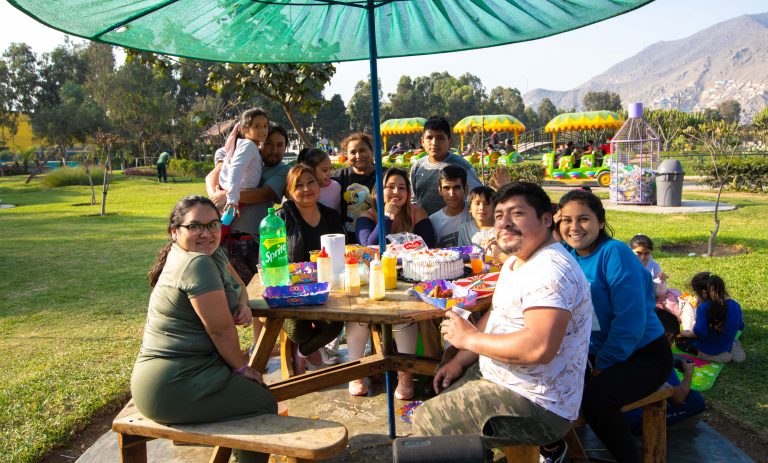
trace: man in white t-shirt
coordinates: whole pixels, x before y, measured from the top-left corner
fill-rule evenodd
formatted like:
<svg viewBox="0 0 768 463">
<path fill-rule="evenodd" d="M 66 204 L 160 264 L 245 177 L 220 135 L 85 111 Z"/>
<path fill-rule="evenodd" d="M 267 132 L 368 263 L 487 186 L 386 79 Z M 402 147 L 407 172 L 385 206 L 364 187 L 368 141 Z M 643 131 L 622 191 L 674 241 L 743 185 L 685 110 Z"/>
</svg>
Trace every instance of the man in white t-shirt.
<svg viewBox="0 0 768 463">
<path fill-rule="evenodd" d="M 447 312 L 441 330 L 445 339 L 461 351 L 436 372 L 433 385 L 439 395 L 417 408 L 414 415 L 414 430 L 417 435 L 481 434 L 488 448 L 520 444 L 542 445 L 558 441 L 565 435 L 578 415 L 582 394 L 591 324 L 592 307 L 589 284 L 578 264 L 551 235 L 552 217 L 549 196 L 537 184 L 518 182 L 502 186 L 494 200 L 495 234 L 501 250 L 511 256 L 503 266 L 490 311 L 474 326 L 453 312 Z M 565 453 L 565 448 L 559 448 L 558 456 Z"/>
<path fill-rule="evenodd" d="M 458 247 L 458 239 L 459 229 L 463 224 L 472 220 L 466 200 L 467 178 L 466 171 L 458 166 L 449 164 L 442 168 L 438 179 L 438 185 L 439 193 L 446 205 L 429 217 L 436 234 L 436 248 Z"/>
</svg>

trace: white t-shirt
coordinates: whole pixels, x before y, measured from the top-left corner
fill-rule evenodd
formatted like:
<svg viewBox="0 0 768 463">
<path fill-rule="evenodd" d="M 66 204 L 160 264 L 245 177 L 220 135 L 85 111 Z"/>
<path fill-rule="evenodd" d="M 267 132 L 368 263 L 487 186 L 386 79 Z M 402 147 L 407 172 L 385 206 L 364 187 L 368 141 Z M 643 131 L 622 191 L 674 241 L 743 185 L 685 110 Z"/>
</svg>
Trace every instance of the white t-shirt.
<svg viewBox="0 0 768 463">
<path fill-rule="evenodd" d="M 523 265 L 515 270 L 511 270 L 516 258 L 512 257 L 505 262 L 493 298 L 493 303 L 485 333 L 514 333 L 524 328 L 524 311 L 531 307 L 554 307 L 569 311 L 571 316 L 559 350 L 551 362 L 539 365 L 511 365 L 480 355 L 479 364 L 484 378 L 506 387 L 548 410 L 570 421 L 577 419 L 581 402 L 591 326 L 592 308 L 590 285 L 578 264 L 559 242 L 539 250 Z"/>
<path fill-rule="evenodd" d="M 493 227 L 481 229 L 477 226 L 473 219 L 459 226 L 458 233 L 458 246 L 467 246 L 476 245 L 485 248 L 490 240 L 495 239 L 495 233 Z"/>
<path fill-rule="evenodd" d="M 433 214 L 429 217 L 435 231 L 436 237 L 436 247 L 441 248 L 458 246 L 458 231 L 461 225 L 465 223 L 473 220 L 469 212 L 468 206 L 466 204 L 464 210 L 455 216 L 450 216 L 446 215 L 443 208 Z"/>
<path fill-rule="evenodd" d="M 263 164 L 259 149 L 254 142 L 246 139 L 238 139 L 236 145 L 235 151 L 228 160 L 225 156 L 219 178 L 219 183 L 222 189 L 227 190 L 227 204 L 238 204 L 240 195 L 240 189 L 251 188 L 258 187 L 261 177 L 263 168 Z"/>
</svg>

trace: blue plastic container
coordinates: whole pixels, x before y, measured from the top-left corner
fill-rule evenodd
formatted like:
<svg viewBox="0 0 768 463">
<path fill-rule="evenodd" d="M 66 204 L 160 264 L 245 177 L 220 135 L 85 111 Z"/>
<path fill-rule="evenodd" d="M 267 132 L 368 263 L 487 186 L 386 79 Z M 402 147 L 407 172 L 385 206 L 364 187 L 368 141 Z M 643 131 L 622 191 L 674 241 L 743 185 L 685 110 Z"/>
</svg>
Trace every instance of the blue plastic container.
<svg viewBox="0 0 768 463">
<path fill-rule="evenodd" d="M 330 292 L 330 284 L 326 282 L 322 283 L 301 284 L 286 286 L 267 286 L 263 292 L 262 295 L 268 306 L 274 308 L 311 305 L 321 305 L 326 303 Z"/>
</svg>

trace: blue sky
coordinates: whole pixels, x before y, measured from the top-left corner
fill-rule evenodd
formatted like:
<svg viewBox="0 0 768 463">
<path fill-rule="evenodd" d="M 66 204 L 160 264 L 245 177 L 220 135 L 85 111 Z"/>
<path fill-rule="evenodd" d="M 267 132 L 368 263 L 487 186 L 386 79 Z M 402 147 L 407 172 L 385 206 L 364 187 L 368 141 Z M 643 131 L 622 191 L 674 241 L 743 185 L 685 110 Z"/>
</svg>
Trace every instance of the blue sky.
<svg viewBox="0 0 768 463">
<path fill-rule="evenodd" d="M 681 39 L 712 25 L 745 14 L 768 12 L 768 3 L 764 0 L 657 0 L 649 5 L 621 16 L 574 31 L 530 42 L 458 53 L 379 60 L 379 69 L 384 95 L 393 92 L 401 75 L 416 76 L 445 71 L 457 76 L 469 72 L 480 77 L 488 90 L 499 85 L 518 88 L 522 93 L 535 88 L 567 90 L 577 86 L 622 60 L 628 58 L 655 42 Z M 63 41 L 63 34 L 43 26 L 2 1 L 0 5 L 0 50 L 5 50 L 11 42 L 26 42 L 37 52 L 49 51 Z M 338 63 L 336 74 L 326 92 L 327 97 L 338 92 L 347 102 L 353 92 L 355 84 L 369 75 L 368 62 Z"/>
</svg>

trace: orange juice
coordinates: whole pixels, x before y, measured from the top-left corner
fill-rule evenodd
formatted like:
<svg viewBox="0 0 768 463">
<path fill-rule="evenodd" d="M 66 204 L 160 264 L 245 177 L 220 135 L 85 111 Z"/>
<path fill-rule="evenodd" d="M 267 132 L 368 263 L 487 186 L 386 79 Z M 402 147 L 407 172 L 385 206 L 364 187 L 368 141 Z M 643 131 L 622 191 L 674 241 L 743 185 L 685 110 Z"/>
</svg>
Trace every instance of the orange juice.
<svg viewBox="0 0 768 463">
<path fill-rule="evenodd" d="M 484 265 L 482 259 L 479 257 L 476 258 L 474 256 L 470 261 L 471 269 L 473 274 L 476 275 L 480 274 L 483 270 Z"/>
</svg>

